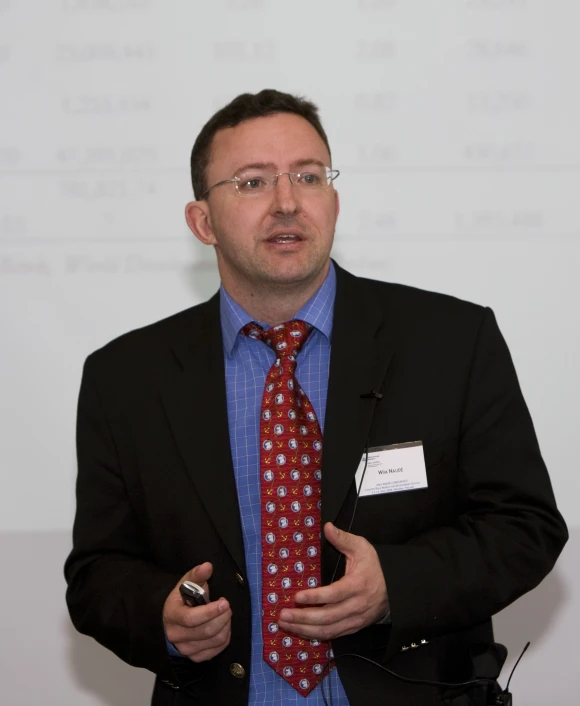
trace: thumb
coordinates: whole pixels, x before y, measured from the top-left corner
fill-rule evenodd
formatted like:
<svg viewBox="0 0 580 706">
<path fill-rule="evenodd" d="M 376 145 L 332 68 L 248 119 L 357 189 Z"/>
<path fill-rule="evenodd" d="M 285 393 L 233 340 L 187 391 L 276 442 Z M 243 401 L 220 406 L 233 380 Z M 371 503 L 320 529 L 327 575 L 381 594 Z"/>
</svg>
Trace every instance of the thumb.
<svg viewBox="0 0 580 706">
<path fill-rule="evenodd" d="M 327 522 L 324 527 L 325 538 L 340 552 L 348 556 L 352 554 L 355 548 L 355 544 L 356 536 L 338 528 L 332 522 Z"/>
<path fill-rule="evenodd" d="M 188 572 L 186 580 L 192 581 L 207 590 L 207 583 L 213 572 L 213 565 L 209 562 L 205 562 L 202 564 L 194 567 Z"/>
</svg>

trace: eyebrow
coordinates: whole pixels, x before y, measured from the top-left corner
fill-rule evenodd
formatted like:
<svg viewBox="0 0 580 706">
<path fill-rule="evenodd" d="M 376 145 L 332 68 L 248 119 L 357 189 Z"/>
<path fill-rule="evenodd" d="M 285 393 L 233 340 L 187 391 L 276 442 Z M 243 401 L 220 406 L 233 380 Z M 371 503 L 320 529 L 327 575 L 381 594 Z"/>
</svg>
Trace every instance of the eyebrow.
<svg viewBox="0 0 580 706">
<path fill-rule="evenodd" d="M 277 168 L 275 164 L 271 162 L 257 162 L 245 164 L 235 170 L 234 175 L 253 169 L 272 169 L 273 171 Z M 315 165 L 326 167 L 326 165 L 320 160 L 312 158 L 306 158 L 293 161 L 291 164 L 291 168 L 298 168 L 306 166 Z"/>
</svg>

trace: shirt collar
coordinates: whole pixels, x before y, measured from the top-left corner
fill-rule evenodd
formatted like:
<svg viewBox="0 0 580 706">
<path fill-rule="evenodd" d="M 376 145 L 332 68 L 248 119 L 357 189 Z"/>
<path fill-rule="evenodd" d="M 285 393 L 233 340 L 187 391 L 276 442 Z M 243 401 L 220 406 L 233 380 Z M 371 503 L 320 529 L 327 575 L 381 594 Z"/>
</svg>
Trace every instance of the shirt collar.
<svg viewBox="0 0 580 706">
<path fill-rule="evenodd" d="M 331 260 L 328 274 L 321 286 L 299 311 L 293 317 L 304 321 L 320 331 L 330 342 L 332 331 L 334 304 L 336 292 L 336 274 L 334 266 Z M 235 344 L 237 335 L 244 326 L 254 320 L 227 292 L 221 284 L 220 289 L 220 317 L 224 346 L 227 356 L 231 355 Z M 266 329 L 270 327 L 262 322 L 256 322 Z"/>
</svg>

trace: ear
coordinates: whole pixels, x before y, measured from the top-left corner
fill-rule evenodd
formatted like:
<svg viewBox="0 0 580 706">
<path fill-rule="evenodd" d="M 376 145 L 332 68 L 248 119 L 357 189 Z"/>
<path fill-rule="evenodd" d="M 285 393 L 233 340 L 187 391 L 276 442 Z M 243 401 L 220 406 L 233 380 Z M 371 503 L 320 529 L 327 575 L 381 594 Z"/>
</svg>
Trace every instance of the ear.
<svg viewBox="0 0 580 706">
<path fill-rule="evenodd" d="M 340 209 L 340 201 L 338 192 L 334 189 L 335 201 L 335 221 L 337 220 L 339 215 Z"/>
<path fill-rule="evenodd" d="M 216 245 L 216 240 L 211 225 L 209 207 L 206 200 L 194 201 L 188 203 L 185 208 L 185 216 L 187 224 L 194 235 L 205 245 Z"/>
</svg>

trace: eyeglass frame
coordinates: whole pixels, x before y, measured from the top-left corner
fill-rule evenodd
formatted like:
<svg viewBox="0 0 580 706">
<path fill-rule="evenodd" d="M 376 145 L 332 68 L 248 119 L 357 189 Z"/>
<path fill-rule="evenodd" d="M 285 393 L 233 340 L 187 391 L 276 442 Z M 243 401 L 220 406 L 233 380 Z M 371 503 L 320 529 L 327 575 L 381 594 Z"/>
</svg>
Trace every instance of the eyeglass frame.
<svg viewBox="0 0 580 706">
<path fill-rule="evenodd" d="M 234 178 L 219 181 L 210 187 L 201 195 L 200 199 L 205 199 L 206 195 L 213 189 L 218 186 L 229 183 L 234 183 L 235 187 L 235 191 L 238 196 L 245 197 L 240 192 L 237 184 L 243 180 L 239 177 L 232 177 Z M 305 174 L 310 173 L 309 171 L 295 173 L 289 172 L 283 172 L 269 176 L 270 179 L 274 179 L 273 188 L 267 191 L 270 191 L 276 188 L 278 179 L 279 177 L 288 174 L 291 185 L 294 185 L 293 177 L 299 178 Z M 332 183 L 340 174 L 340 170 L 333 169 L 326 167 L 327 176 L 330 180 L 326 186 L 321 186 L 320 189 L 326 189 L 330 187 Z"/>
</svg>

